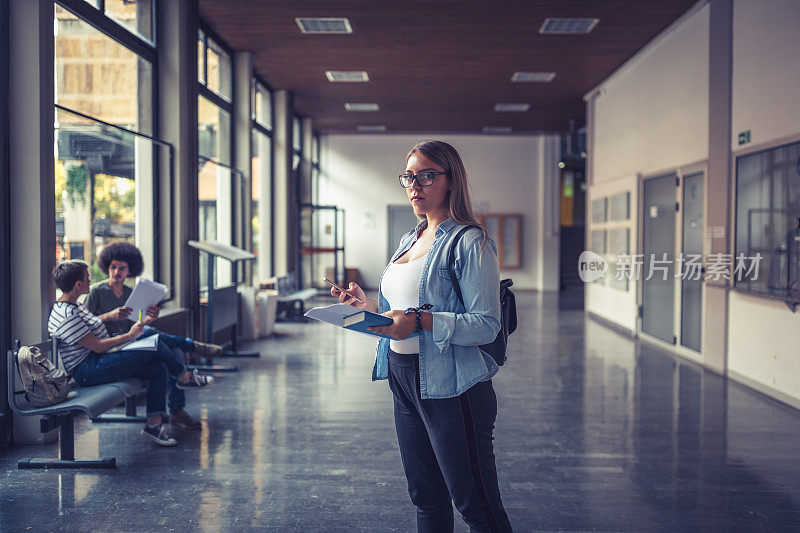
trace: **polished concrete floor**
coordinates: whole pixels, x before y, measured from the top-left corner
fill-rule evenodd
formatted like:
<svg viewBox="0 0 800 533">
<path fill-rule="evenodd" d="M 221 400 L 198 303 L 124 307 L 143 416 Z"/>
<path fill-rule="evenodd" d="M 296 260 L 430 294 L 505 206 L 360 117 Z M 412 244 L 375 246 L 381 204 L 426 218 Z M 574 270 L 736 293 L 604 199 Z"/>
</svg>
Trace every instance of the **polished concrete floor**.
<svg viewBox="0 0 800 533">
<path fill-rule="evenodd" d="M 518 294 L 520 330 L 511 337 L 509 361 L 494 381 L 500 403 L 495 442 L 501 489 L 508 514 L 517 531 L 555 530 L 614 531 L 778 530 L 800 528 L 800 413 L 589 320 L 573 305 L 548 295 Z M 370 382 L 374 341 L 326 325 L 282 323 L 276 338 L 255 343 L 263 355 L 258 359 L 239 359 L 241 373 L 222 375 L 213 391 L 191 393 L 188 410 L 204 420 L 202 432 L 178 432 L 179 446 L 166 450 L 141 438 L 138 425 L 79 423 L 76 449 L 79 456 L 116 456 L 119 467 L 112 471 L 25 471 L 16 469 L 17 458 L 56 454 L 56 446 L 16 447 L 0 454 L 0 531 L 228 531 L 232 530 L 321 531 L 415 531 L 415 515 L 407 494 L 393 428 L 390 393 L 385 382 Z M 467 529 L 457 518 L 457 532 Z"/>
</svg>

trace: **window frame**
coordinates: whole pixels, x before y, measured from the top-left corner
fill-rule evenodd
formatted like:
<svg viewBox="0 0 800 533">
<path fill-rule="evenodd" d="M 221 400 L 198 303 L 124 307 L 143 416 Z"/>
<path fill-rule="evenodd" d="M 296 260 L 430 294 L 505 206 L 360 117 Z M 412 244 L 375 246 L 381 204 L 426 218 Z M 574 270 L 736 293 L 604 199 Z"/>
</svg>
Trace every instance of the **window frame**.
<svg viewBox="0 0 800 533">
<path fill-rule="evenodd" d="M 737 247 L 738 227 L 738 210 L 740 201 L 738 191 L 739 178 L 738 171 L 738 162 L 742 158 L 767 152 L 797 144 L 800 144 L 800 133 L 756 145 L 747 147 L 737 150 L 732 150 L 730 154 L 730 174 L 732 178 L 729 185 L 731 196 L 729 223 L 731 230 L 728 240 L 733 261 L 739 251 Z M 784 302 L 795 313 L 800 306 L 800 298 L 791 295 L 746 287 L 743 282 L 737 284 L 732 271 L 730 272 L 731 280 L 724 286 L 727 290 L 767 300 Z M 761 263 L 759 267 L 761 273 L 770 266 Z"/>
</svg>

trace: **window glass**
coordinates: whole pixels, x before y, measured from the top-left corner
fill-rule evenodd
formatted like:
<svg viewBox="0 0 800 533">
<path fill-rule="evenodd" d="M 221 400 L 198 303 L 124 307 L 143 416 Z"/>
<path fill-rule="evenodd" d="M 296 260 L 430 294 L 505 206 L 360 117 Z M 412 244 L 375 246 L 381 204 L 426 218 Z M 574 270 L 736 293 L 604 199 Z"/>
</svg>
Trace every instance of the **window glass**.
<svg viewBox="0 0 800 533">
<path fill-rule="evenodd" d="M 152 187 L 155 157 L 166 161 L 169 156 L 167 148 L 130 133 L 57 109 L 55 132 L 56 156 L 55 170 L 56 260 L 82 259 L 91 265 L 91 278 L 93 282 L 106 279 L 94 263 L 104 244 L 119 240 L 135 243 L 142 251 L 145 261 L 145 276 L 152 278 L 155 266 L 153 235 L 154 192 Z"/>
<path fill-rule="evenodd" d="M 153 41 L 152 20 L 152 0 L 105 0 L 105 14 L 109 17 L 115 20 L 130 30 L 151 42 Z"/>
<path fill-rule="evenodd" d="M 197 48 L 198 54 L 198 79 L 201 83 L 205 83 L 205 36 L 203 31 L 199 29 L 198 36 Z"/>
<path fill-rule="evenodd" d="M 272 180 L 271 161 L 272 155 L 271 148 L 271 137 L 253 129 L 252 138 L 252 249 L 258 257 L 256 268 L 257 280 L 265 280 L 272 275 L 271 270 L 271 263 L 272 245 L 269 231 L 271 216 L 271 196 Z"/>
<path fill-rule="evenodd" d="M 230 57 L 212 40 L 208 38 L 207 67 L 207 78 L 206 83 L 207 87 L 227 100 L 230 100 L 232 95 L 232 67 Z"/>
<path fill-rule="evenodd" d="M 737 158 L 736 209 L 736 253 L 729 263 L 729 273 L 738 287 L 782 295 L 800 296 L 800 142 Z M 707 262 L 718 259 L 709 257 Z M 707 265 L 707 271 L 711 271 L 711 265 Z"/>
<path fill-rule="evenodd" d="M 242 189 L 234 186 L 234 181 L 240 183 L 243 175 L 239 172 L 202 157 L 199 162 L 198 187 L 199 207 L 198 211 L 199 233 L 199 241 L 208 240 L 217 241 L 227 244 L 233 244 L 235 205 L 234 191 Z M 230 283 L 232 279 L 231 263 L 226 260 L 218 259 L 215 264 L 215 274 L 214 281 L 215 287 L 224 286 Z M 201 287 L 207 287 L 208 279 L 208 271 L 207 256 L 200 254 L 200 281 Z"/>
<path fill-rule="evenodd" d="M 230 164 L 230 155 L 231 139 L 230 135 L 231 121 L 230 114 L 215 105 L 201 95 L 198 99 L 198 139 L 199 155 L 225 164 Z"/>
<path fill-rule="evenodd" d="M 55 51 L 56 103 L 107 122 L 148 134 L 152 134 L 152 65 L 109 37 L 105 35 L 60 6 L 56 6 Z"/>
<path fill-rule="evenodd" d="M 272 129 L 271 95 L 271 93 L 258 83 L 256 83 L 254 93 L 254 108 L 253 119 L 258 123 L 268 129 Z"/>
<path fill-rule="evenodd" d="M 293 146 L 294 150 L 298 151 L 302 151 L 302 121 L 296 116 L 293 121 Z"/>
</svg>

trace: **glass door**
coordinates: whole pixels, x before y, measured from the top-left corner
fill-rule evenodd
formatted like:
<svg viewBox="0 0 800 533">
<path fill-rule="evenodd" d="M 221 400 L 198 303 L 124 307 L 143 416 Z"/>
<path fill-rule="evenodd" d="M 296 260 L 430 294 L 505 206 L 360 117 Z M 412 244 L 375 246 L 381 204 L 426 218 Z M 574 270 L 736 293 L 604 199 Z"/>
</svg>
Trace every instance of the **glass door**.
<svg viewBox="0 0 800 533">
<path fill-rule="evenodd" d="M 674 274 L 676 221 L 676 173 L 664 176 L 645 180 L 643 186 L 643 252 L 641 276 L 642 281 L 641 326 L 643 332 L 666 342 L 674 344 L 675 284 Z"/>
<path fill-rule="evenodd" d="M 700 172 L 686 176 L 683 180 L 682 208 L 682 245 L 681 298 L 681 345 L 697 352 L 701 352 L 701 341 L 702 277 L 703 273 L 699 266 L 702 262 L 704 215 L 704 173 Z"/>
</svg>

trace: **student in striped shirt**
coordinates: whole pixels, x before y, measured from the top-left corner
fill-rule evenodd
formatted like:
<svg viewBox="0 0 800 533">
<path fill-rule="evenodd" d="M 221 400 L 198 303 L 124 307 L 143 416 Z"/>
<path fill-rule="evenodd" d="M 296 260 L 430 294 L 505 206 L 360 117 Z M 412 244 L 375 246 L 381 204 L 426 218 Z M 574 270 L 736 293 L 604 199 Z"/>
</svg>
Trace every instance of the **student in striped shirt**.
<svg viewBox="0 0 800 533">
<path fill-rule="evenodd" d="M 110 337 L 102 321 L 77 301 L 78 297 L 89 292 L 90 285 L 88 267 L 84 261 L 72 261 L 60 262 L 52 271 L 56 286 L 63 292 L 52 308 L 48 323 L 48 330 L 51 336 L 59 340 L 59 352 L 66 369 L 80 386 L 92 386 L 134 377 L 147 381 L 147 423 L 141 433 L 162 446 L 174 446 L 178 442 L 168 435 L 162 422 L 166 406 L 166 397 L 169 374 L 176 376 L 178 387 L 182 389 L 203 389 L 213 384 L 213 377 L 190 372 L 183 361 L 179 361 L 169 347 L 159 340 L 156 350 L 121 350 L 108 353 L 110 349 L 140 337 L 144 330 L 145 322 L 135 322 L 128 332 L 122 335 Z"/>
</svg>

